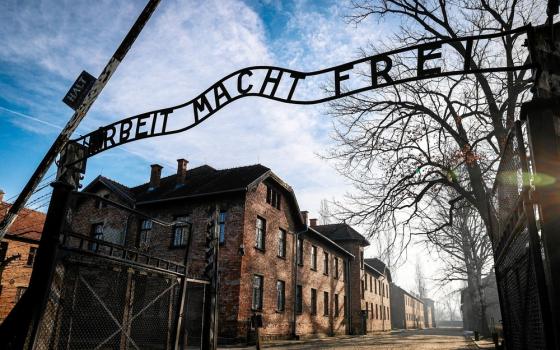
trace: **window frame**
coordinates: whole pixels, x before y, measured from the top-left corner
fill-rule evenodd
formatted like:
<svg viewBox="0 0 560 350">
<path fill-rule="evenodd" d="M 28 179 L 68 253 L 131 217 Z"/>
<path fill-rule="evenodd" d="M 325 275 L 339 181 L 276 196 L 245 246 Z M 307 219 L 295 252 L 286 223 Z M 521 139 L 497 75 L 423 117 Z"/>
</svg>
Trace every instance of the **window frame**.
<svg viewBox="0 0 560 350">
<path fill-rule="evenodd" d="M 334 259 L 333 265 L 334 271 L 333 278 L 335 279 L 339 279 L 339 266 L 338 257 L 335 256 Z"/>
<path fill-rule="evenodd" d="M 336 293 L 334 295 L 334 317 L 339 317 L 339 295 L 340 294 Z"/>
<path fill-rule="evenodd" d="M 102 222 L 96 222 L 98 223 L 93 223 L 91 224 L 90 233 L 90 237 L 93 239 L 99 240 L 103 240 L 104 230 L 104 223 Z M 89 250 L 93 251 L 97 251 L 99 245 L 95 242 L 90 242 L 89 246 Z M 100 228 L 100 232 L 98 232 L 97 228 Z"/>
<path fill-rule="evenodd" d="M 218 215 L 218 230 L 219 244 L 224 246 L 225 242 L 225 232 L 226 228 L 227 212 L 226 210 L 221 210 Z"/>
<path fill-rule="evenodd" d="M 330 275 L 329 274 L 329 254 L 327 251 L 323 250 L 323 257 L 324 255 L 323 264 L 323 274 L 326 276 Z"/>
<path fill-rule="evenodd" d="M 287 233 L 285 229 L 279 228 L 278 231 L 278 246 L 277 257 L 284 259 L 286 259 L 286 255 L 287 237 Z"/>
<path fill-rule="evenodd" d="M 186 247 L 188 235 L 190 234 L 190 230 L 188 228 L 190 227 L 189 223 L 191 220 L 190 214 L 183 214 L 181 215 L 175 215 L 173 220 L 176 221 L 182 218 L 186 218 L 184 223 L 180 224 L 176 223 L 172 226 L 172 234 L 171 239 L 170 248 L 184 248 Z M 179 228 L 181 231 L 181 243 L 176 245 L 177 239 L 177 234 Z M 184 229 L 187 228 L 187 230 Z"/>
<path fill-rule="evenodd" d="M 271 185 L 266 185 L 267 189 L 266 202 L 272 206 L 273 207 L 279 210 L 281 209 L 281 193 Z"/>
<path fill-rule="evenodd" d="M 0 262 L 3 262 L 6 258 L 9 246 L 9 242 L 5 241 L 1 241 L 0 244 Z"/>
<path fill-rule="evenodd" d="M 252 288 L 251 286 L 252 293 L 251 310 L 254 311 L 262 311 L 263 309 L 263 300 L 264 280 L 264 276 L 259 274 L 253 274 L 252 283 Z M 259 286 L 257 290 L 256 288 L 256 284 L 254 283 L 258 280 L 259 282 Z M 258 299 L 256 301 L 255 295 L 255 291 L 257 291 L 257 297 Z M 255 302 L 258 301 L 258 304 Z"/>
<path fill-rule="evenodd" d="M 303 289 L 302 285 L 296 285 L 296 314 L 302 314 L 303 312 Z"/>
<path fill-rule="evenodd" d="M 256 228 L 255 235 L 256 233 L 255 240 L 255 247 L 256 249 L 264 252 L 266 249 L 266 228 L 267 224 L 266 219 L 260 216 L 257 216 L 255 223 L 255 230 Z M 262 223 L 262 227 L 259 227 L 259 223 Z"/>
<path fill-rule="evenodd" d="M 317 290 L 313 288 L 311 288 L 310 291 L 310 314 L 313 315 L 317 315 Z"/>
<path fill-rule="evenodd" d="M 139 247 L 142 243 L 146 244 L 149 244 L 150 239 L 149 238 L 151 230 L 152 232 L 153 225 L 153 221 L 150 219 L 143 219 L 142 221 L 141 219 L 139 226 L 139 230 L 137 240 L 137 244 Z M 144 223 L 150 223 L 148 227 L 144 227 Z M 142 237 L 144 232 L 145 232 L 145 237 Z"/>
<path fill-rule="evenodd" d="M 311 247 L 311 256 L 310 254 L 311 260 L 311 270 L 316 271 L 317 271 L 317 253 L 318 251 L 317 246 L 313 245 Z"/>
<path fill-rule="evenodd" d="M 277 296 L 277 300 L 276 311 L 279 312 L 284 312 L 285 310 L 285 281 L 279 280 L 278 279 L 276 284 Z"/>
<path fill-rule="evenodd" d="M 34 262 L 36 257 L 37 250 L 38 248 L 30 245 L 28 255 L 25 267 L 33 267 Z"/>
<path fill-rule="evenodd" d="M 303 258 L 304 252 L 304 242 L 303 238 L 298 237 L 297 239 L 296 246 L 297 244 L 296 248 L 297 262 L 298 266 L 303 266 L 304 264 L 304 256 Z"/>
</svg>

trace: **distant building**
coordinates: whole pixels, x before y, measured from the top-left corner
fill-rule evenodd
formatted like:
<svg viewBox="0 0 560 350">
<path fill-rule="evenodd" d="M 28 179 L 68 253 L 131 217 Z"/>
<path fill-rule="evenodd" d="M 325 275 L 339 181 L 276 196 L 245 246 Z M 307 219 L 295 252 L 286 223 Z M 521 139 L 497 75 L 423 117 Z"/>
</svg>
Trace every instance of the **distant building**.
<svg viewBox="0 0 560 350">
<path fill-rule="evenodd" d="M 351 301 L 349 306 L 350 330 L 351 334 L 364 334 L 379 331 L 387 331 L 391 329 L 390 318 L 390 297 L 389 284 L 391 280 L 390 272 L 379 259 L 364 259 L 364 248 L 370 244 L 364 237 L 350 226 L 344 223 L 323 225 L 317 225 L 316 219 L 311 219 L 310 229 L 318 231 L 338 244 L 343 247 L 357 258 L 350 260 L 349 270 L 348 293 Z"/>
<path fill-rule="evenodd" d="M 390 284 L 391 296 L 391 311 L 392 327 L 399 329 L 421 329 L 425 328 L 424 302 L 419 298 L 410 293 L 393 283 Z"/>
<path fill-rule="evenodd" d="M 36 252 L 43 228 L 45 218 L 45 214 L 40 212 L 28 209 L 23 209 L 0 243 L 0 323 L 4 320 L 9 313 L 28 287 Z M 3 197 L 4 193 L 0 190 L 0 219 L 1 221 L 12 204 L 3 201 Z"/>
<path fill-rule="evenodd" d="M 421 298 L 424 303 L 425 328 L 434 328 L 436 327 L 435 314 L 435 304 L 433 300 L 428 298 Z"/>
</svg>

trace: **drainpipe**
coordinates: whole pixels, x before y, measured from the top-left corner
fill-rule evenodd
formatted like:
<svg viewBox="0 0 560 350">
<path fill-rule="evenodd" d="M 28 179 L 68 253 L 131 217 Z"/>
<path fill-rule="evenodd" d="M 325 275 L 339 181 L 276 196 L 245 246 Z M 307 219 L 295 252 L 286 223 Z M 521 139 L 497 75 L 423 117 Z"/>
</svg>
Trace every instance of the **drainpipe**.
<svg viewBox="0 0 560 350">
<path fill-rule="evenodd" d="M 383 315 L 383 313 L 385 313 L 385 317 L 383 317 L 382 318 L 382 330 L 385 331 L 385 320 L 387 317 L 387 313 L 384 308 L 384 300 L 386 292 L 385 290 L 385 286 L 383 283 L 383 286 L 381 296 L 381 305 L 383 310 L 382 311 L 382 317 Z M 381 279 L 381 281 L 385 281 L 385 275 L 383 275 Z"/>
<path fill-rule="evenodd" d="M 346 258 L 345 281 L 346 294 L 347 298 L 347 302 L 345 306 L 345 311 L 347 322 L 347 333 L 352 334 L 354 333 L 353 329 L 351 308 L 352 302 L 350 282 L 351 281 L 350 272 L 350 260 L 347 256 Z"/>
<path fill-rule="evenodd" d="M 291 333 L 291 336 L 294 340 L 297 336 L 297 303 L 296 299 L 298 278 L 298 260 L 297 253 L 298 255 L 297 246 L 300 234 L 307 232 L 308 226 L 306 223 L 304 230 L 295 233 L 295 240 L 293 246 L 293 255 L 292 253 L 293 261 L 294 274 L 293 285 L 293 317 Z"/>
</svg>

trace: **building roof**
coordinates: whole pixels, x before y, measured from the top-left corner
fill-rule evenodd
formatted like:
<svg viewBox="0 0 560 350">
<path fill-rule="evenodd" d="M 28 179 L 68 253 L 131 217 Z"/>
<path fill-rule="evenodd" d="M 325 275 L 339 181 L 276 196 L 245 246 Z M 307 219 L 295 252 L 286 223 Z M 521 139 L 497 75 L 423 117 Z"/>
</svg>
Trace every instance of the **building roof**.
<svg viewBox="0 0 560 350">
<path fill-rule="evenodd" d="M 317 225 L 312 228 L 321 233 L 336 242 L 349 241 L 357 241 L 363 246 L 367 246 L 370 244 L 366 238 L 355 230 L 349 225 L 345 223 L 340 223 L 336 224 Z"/>
<path fill-rule="evenodd" d="M 424 302 L 422 299 L 407 291 L 402 288 L 394 283 L 390 283 L 391 288 L 398 290 L 404 294 L 405 294 L 421 303 L 423 306 Z"/>
<path fill-rule="evenodd" d="M 37 241 L 40 239 L 46 216 L 46 214 L 41 212 L 25 208 L 20 210 L 20 211 L 16 219 L 7 233 L 6 238 L 17 237 L 25 238 Z M 11 206 L 13 204 L 2 201 L 0 201 L 0 220 L 2 220 Z"/>
<path fill-rule="evenodd" d="M 337 251 L 342 253 L 348 256 L 352 259 L 354 258 L 354 255 L 349 252 L 345 249 L 326 236 L 314 229 L 316 227 L 308 226 L 306 231 L 304 233 L 306 236 L 311 237 L 316 239 Z"/>
<path fill-rule="evenodd" d="M 133 187 L 128 187 L 104 176 L 99 176 L 84 188 L 84 192 L 90 190 L 97 184 L 101 183 L 126 200 L 132 202 L 139 204 L 155 201 L 171 200 L 176 198 L 195 197 L 227 192 L 246 190 L 250 185 L 265 175 L 271 172 L 269 168 L 259 164 L 242 167 L 218 170 L 205 164 L 201 166 L 188 170 L 183 184 L 178 184 L 176 174 L 161 178 L 160 185 L 156 188 L 150 188 L 149 182 Z"/>
<path fill-rule="evenodd" d="M 364 259 L 365 264 L 366 264 L 373 268 L 373 269 L 386 276 L 390 283 L 392 280 L 391 271 L 387 268 L 386 264 L 379 259 L 377 258 L 366 258 L 367 259 Z"/>
</svg>

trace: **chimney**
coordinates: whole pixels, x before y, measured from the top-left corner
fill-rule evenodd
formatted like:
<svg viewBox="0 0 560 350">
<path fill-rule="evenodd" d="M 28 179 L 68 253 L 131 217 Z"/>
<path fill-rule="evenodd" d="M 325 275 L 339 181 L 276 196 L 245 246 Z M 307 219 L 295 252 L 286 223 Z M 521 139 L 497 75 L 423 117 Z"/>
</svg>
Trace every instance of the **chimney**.
<svg viewBox="0 0 560 350">
<path fill-rule="evenodd" d="M 317 226 L 317 220 L 319 219 L 314 218 L 313 219 L 309 219 L 310 223 L 310 226 L 313 227 Z"/>
<path fill-rule="evenodd" d="M 184 159 L 178 159 L 177 162 L 177 176 L 176 181 L 177 185 L 181 185 L 185 183 L 187 169 L 188 161 Z"/>
<path fill-rule="evenodd" d="M 158 164 L 154 164 L 152 165 L 151 166 L 151 172 L 149 186 L 151 189 L 159 187 L 160 183 L 161 175 L 161 171 L 163 167 Z"/>
<path fill-rule="evenodd" d="M 302 219 L 305 225 L 308 225 L 308 211 L 301 211 L 301 213 Z"/>
<path fill-rule="evenodd" d="M 0 203 L 3 202 L 3 197 L 5 193 L 1 188 L 0 190 Z"/>
</svg>

